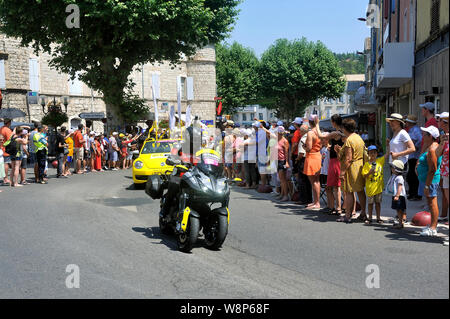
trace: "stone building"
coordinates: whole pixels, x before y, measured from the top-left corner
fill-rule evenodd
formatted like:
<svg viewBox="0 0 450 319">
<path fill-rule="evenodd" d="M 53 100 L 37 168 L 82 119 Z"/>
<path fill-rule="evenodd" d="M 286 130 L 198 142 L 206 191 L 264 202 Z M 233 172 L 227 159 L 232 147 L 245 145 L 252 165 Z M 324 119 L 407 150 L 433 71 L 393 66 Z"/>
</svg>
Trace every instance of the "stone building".
<svg viewBox="0 0 450 319">
<path fill-rule="evenodd" d="M 41 104 L 28 104 L 26 96 L 30 92 L 37 92 L 40 96 L 45 95 L 50 100 L 62 101 L 63 96 L 69 96 L 69 104 L 67 110 L 69 121 L 66 126 L 75 127 L 80 123 L 86 123 L 80 117 L 80 113 L 103 112 L 107 118 L 107 123 L 112 121 L 111 115 L 107 111 L 100 92 L 94 92 L 86 85 L 77 79 L 72 82 L 67 74 L 63 74 L 49 67 L 50 56 L 46 53 L 36 56 L 31 48 L 20 47 L 20 41 L 0 34 L 0 86 L 3 96 L 3 108 L 12 107 L 20 109 L 26 113 L 26 117 L 14 120 L 26 122 L 40 121 L 44 115 Z M 192 116 L 197 115 L 203 120 L 215 120 L 216 75 L 215 70 L 216 59 L 214 46 L 210 45 L 197 51 L 194 57 L 183 59 L 174 69 L 168 63 L 152 64 L 145 64 L 141 72 L 138 67 L 129 75 L 136 82 L 135 93 L 144 98 L 149 107 L 151 119 L 154 115 L 154 106 L 152 92 L 152 85 L 158 88 L 157 93 L 160 118 L 167 118 L 168 105 L 177 105 L 177 81 L 180 81 L 182 89 L 182 112 L 185 112 L 188 103 L 187 97 L 188 91 L 193 92 L 193 100 L 188 102 L 192 105 Z M 93 129 L 100 132 L 105 129 L 102 121 L 94 121 Z M 117 128 L 108 127 L 108 129 L 123 129 L 123 127 Z"/>
</svg>

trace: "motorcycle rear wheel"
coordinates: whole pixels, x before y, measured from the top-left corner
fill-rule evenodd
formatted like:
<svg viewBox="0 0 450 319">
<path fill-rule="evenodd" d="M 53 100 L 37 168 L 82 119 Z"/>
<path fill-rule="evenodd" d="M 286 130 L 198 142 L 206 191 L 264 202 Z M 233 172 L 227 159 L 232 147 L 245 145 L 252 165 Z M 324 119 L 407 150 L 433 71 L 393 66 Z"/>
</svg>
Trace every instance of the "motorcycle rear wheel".
<svg viewBox="0 0 450 319">
<path fill-rule="evenodd" d="M 180 251 L 187 253 L 189 253 L 192 249 L 198 238 L 199 233 L 200 229 L 200 222 L 197 218 L 190 216 L 189 219 L 188 225 L 186 229 L 186 232 L 179 234 L 178 233 L 177 239 L 178 247 Z"/>
<path fill-rule="evenodd" d="M 209 228 L 205 235 L 205 243 L 208 249 L 217 250 L 221 248 L 226 238 L 228 231 L 228 223 L 227 216 L 219 215 L 215 215 L 211 217 L 212 219 Z"/>
</svg>

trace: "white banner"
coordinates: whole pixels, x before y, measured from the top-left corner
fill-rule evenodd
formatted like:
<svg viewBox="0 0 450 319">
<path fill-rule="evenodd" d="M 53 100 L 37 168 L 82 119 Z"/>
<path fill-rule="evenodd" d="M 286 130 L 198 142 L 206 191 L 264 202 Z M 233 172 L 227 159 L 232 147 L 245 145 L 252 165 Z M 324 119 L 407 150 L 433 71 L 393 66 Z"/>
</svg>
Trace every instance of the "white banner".
<svg viewBox="0 0 450 319">
<path fill-rule="evenodd" d="M 153 97 L 155 112 L 154 111 L 155 116 L 155 120 L 158 126 L 159 120 L 159 114 L 158 109 L 157 98 L 155 90 L 155 86 L 153 85 L 152 84 L 152 89 Z"/>
<path fill-rule="evenodd" d="M 190 126 L 191 124 L 191 105 L 188 105 L 186 111 L 186 128 Z"/>
<path fill-rule="evenodd" d="M 170 107 L 169 120 L 169 127 L 171 131 L 173 131 L 175 127 L 175 109 L 173 105 Z"/>
<path fill-rule="evenodd" d="M 181 77 L 177 77 L 177 97 L 178 109 L 179 125 L 181 128 Z"/>
</svg>

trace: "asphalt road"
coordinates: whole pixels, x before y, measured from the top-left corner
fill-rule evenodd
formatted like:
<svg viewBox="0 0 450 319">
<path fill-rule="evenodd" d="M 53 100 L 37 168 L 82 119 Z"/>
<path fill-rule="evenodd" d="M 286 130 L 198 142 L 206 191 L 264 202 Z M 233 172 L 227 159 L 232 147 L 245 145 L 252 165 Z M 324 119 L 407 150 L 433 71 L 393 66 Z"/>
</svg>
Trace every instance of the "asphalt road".
<svg viewBox="0 0 450 319">
<path fill-rule="evenodd" d="M 74 176 L 69 179 L 51 179 L 48 185 L 29 185 L 15 189 L 1 186 L 0 202 L 0 298 L 334 298 L 449 298 L 449 248 L 442 245 L 442 239 L 424 239 L 413 233 L 393 230 L 386 226 L 336 223 L 334 218 L 319 212 L 304 212 L 295 205 L 278 203 L 268 200 L 268 196 L 236 188 L 232 193 L 230 208 L 231 213 L 229 234 L 221 251 L 210 251 L 203 247 L 201 239 L 190 255 L 177 251 L 176 240 L 159 232 L 158 225 L 159 203 L 151 200 L 143 190 L 135 190 L 130 177 L 131 171 L 119 171 Z M 66 266 L 76 264 L 80 272 L 80 288 L 66 288 Z M 370 289 L 366 287 L 367 265 L 377 265 L 380 273 L 380 287 Z"/>
</svg>

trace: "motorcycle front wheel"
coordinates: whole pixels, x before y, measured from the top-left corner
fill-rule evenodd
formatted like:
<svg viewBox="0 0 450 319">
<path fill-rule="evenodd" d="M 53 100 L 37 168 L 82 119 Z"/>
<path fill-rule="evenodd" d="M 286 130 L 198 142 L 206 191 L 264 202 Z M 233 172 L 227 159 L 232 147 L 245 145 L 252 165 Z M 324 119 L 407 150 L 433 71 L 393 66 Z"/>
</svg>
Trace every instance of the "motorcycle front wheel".
<svg viewBox="0 0 450 319">
<path fill-rule="evenodd" d="M 188 225 L 185 232 L 178 234 L 177 239 L 178 247 L 180 251 L 187 253 L 189 253 L 192 249 L 198 238 L 199 233 L 200 229 L 200 222 L 197 218 L 190 216 L 189 219 Z"/>
<path fill-rule="evenodd" d="M 220 214 L 215 214 L 211 217 L 211 221 L 205 235 L 205 243 L 208 249 L 214 250 L 218 250 L 222 245 L 227 235 L 228 231 L 228 223 L 227 216 L 219 215 Z"/>
</svg>

